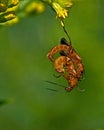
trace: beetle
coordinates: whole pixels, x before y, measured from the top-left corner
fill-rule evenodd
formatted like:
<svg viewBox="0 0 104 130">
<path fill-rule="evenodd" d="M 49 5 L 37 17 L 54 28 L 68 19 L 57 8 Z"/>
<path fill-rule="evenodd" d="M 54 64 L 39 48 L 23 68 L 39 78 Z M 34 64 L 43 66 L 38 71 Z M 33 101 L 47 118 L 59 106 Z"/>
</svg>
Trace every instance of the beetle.
<svg viewBox="0 0 104 130">
<path fill-rule="evenodd" d="M 64 38 L 62 38 L 60 42 L 60 45 L 58 45 L 54 47 L 48 52 L 47 56 L 50 60 L 50 61 L 54 63 L 54 67 L 57 72 L 65 78 L 68 82 L 69 86 L 64 89 L 69 92 L 77 85 L 79 80 L 80 80 L 83 75 L 84 71 L 84 63 L 83 65 L 82 60 L 81 58 L 74 48 L 73 49 L 71 41 L 69 42 Z M 55 59 L 54 56 L 57 53 L 61 54 L 60 55 L 59 57 Z"/>
</svg>

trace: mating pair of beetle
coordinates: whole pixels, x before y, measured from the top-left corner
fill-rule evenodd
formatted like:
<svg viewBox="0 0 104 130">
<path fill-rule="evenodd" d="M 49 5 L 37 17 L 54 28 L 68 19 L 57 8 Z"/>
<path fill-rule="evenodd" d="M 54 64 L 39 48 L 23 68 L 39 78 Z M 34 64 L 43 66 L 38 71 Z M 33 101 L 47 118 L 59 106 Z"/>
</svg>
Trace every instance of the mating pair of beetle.
<svg viewBox="0 0 104 130">
<path fill-rule="evenodd" d="M 54 67 L 56 71 L 68 81 L 69 86 L 64 89 L 69 92 L 76 86 L 78 82 L 83 76 L 84 70 L 84 66 L 82 62 L 82 59 L 81 58 L 72 46 L 71 42 L 66 41 L 65 37 L 64 39 L 63 37 L 60 42 L 60 45 L 58 45 L 52 48 L 47 55 L 47 56 L 50 60 L 50 61 L 54 62 Z M 55 59 L 54 56 L 56 53 L 60 53 L 60 56 L 59 57 Z"/>
</svg>

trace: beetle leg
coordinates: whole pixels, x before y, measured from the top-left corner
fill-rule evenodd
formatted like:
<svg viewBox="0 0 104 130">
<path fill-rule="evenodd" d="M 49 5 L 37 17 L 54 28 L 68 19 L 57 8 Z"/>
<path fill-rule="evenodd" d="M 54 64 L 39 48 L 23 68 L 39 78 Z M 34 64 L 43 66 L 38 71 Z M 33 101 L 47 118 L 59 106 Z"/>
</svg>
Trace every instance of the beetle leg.
<svg viewBox="0 0 104 130">
<path fill-rule="evenodd" d="M 78 63 L 76 69 L 78 79 L 79 78 L 83 77 L 84 69 L 84 65 L 82 63 Z"/>
<path fill-rule="evenodd" d="M 59 52 L 63 52 L 61 51 L 67 52 L 69 48 L 69 46 L 65 45 L 59 45 L 57 46 L 56 46 L 49 51 L 47 55 L 47 56 L 53 63 L 54 59 L 54 55 Z"/>
</svg>

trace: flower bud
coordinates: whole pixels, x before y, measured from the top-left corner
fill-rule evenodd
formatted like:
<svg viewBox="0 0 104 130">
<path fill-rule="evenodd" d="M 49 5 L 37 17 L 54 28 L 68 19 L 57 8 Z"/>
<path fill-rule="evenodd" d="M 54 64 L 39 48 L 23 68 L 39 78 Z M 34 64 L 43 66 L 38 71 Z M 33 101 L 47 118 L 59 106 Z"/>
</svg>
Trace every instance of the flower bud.
<svg viewBox="0 0 104 130">
<path fill-rule="evenodd" d="M 0 23 L 2 23 L 10 20 L 15 18 L 16 17 L 15 12 L 11 11 L 13 12 L 7 12 L 0 15 Z"/>
<path fill-rule="evenodd" d="M 9 0 L 8 5 L 9 8 L 16 6 L 18 3 L 19 5 L 19 0 Z"/>
<path fill-rule="evenodd" d="M 7 8 L 5 4 L 1 3 L 0 4 L 0 13 L 3 12 L 5 12 Z"/>
<path fill-rule="evenodd" d="M 45 8 L 43 4 L 44 3 L 37 2 L 39 3 L 35 2 L 32 2 L 28 5 L 27 5 L 25 9 L 26 13 L 31 14 L 37 13 L 35 14 L 39 13 L 42 13 L 43 12 Z"/>
<path fill-rule="evenodd" d="M 18 23 L 19 22 L 19 18 L 17 17 L 16 17 L 15 18 L 6 22 L 5 25 L 10 26 L 11 26 Z"/>
</svg>

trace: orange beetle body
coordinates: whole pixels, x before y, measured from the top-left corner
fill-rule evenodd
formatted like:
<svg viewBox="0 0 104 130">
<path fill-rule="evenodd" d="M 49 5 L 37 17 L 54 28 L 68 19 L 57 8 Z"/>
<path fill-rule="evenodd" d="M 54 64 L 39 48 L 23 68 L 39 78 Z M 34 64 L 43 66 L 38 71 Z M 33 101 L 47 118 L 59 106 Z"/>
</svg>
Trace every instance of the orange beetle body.
<svg viewBox="0 0 104 130">
<path fill-rule="evenodd" d="M 68 45 L 68 43 L 63 37 L 61 40 L 61 45 L 56 46 L 51 49 L 47 55 L 48 58 L 53 62 L 54 62 L 54 66 L 55 70 L 63 76 L 68 82 L 69 86 L 64 89 L 67 91 L 71 91 L 77 84 L 80 79 L 83 75 L 84 70 L 84 66 L 82 62 L 82 59 L 81 58 L 72 46 L 70 42 Z M 60 53 L 61 56 L 56 59 L 54 59 L 54 55 L 57 53 Z"/>
</svg>

